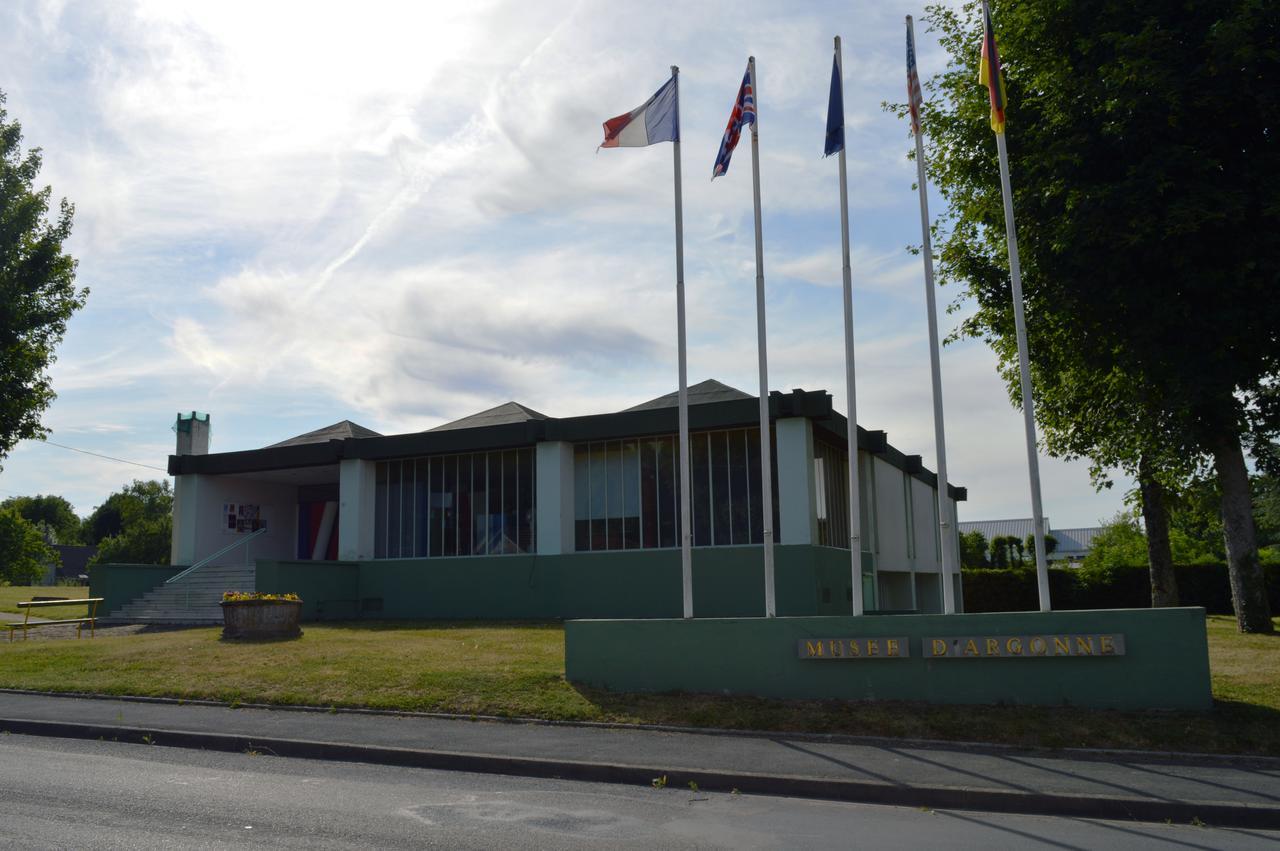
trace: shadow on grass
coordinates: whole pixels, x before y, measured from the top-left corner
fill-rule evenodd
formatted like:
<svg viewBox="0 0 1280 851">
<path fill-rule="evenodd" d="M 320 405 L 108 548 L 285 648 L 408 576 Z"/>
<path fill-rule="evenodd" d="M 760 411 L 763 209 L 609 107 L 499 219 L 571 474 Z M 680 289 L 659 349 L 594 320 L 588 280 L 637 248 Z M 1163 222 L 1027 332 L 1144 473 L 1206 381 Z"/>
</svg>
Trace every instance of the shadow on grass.
<svg viewBox="0 0 1280 851">
<path fill-rule="evenodd" d="M 1204 712 L 1130 711 L 1058 707 L 990 705 L 943 705 L 897 701 L 778 700 L 753 697 L 698 694 L 623 694 L 569 684 L 580 697 L 608 718 L 646 724 L 716 728 L 781 734 L 796 733 L 995 744 L 1031 748 L 1096 748 L 1280 756 L 1280 710 L 1234 701 L 1217 701 L 1213 710 Z"/>
</svg>

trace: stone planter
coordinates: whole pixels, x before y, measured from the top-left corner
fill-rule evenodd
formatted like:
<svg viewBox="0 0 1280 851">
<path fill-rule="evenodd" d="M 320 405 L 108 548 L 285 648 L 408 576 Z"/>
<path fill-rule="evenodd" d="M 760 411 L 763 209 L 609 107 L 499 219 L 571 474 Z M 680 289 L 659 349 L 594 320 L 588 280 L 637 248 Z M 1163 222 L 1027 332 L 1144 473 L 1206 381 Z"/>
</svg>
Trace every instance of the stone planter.
<svg viewBox="0 0 1280 851">
<path fill-rule="evenodd" d="M 225 601 L 221 603 L 225 623 L 222 637 L 228 639 L 270 639 L 293 638 L 301 636 L 300 621 L 302 601 L 262 600 L 246 600 L 242 601 Z"/>
</svg>

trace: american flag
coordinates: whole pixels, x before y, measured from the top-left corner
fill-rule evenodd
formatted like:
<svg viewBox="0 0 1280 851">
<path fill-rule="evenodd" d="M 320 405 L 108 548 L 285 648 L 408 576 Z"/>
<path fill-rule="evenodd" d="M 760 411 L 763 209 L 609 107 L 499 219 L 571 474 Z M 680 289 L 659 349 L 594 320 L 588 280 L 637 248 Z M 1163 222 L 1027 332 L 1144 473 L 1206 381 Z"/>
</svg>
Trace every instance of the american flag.
<svg viewBox="0 0 1280 851">
<path fill-rule="evenodd" d="M 730 116 L 713 168 L 712 179 L 725 174 L 728 169 L 732 155 L 739 141 L 744 124 L 756 124 L 756 108 L 754 94 L 754 84 L 750 61 Z"/>
<path fill-rule="evenodd" d="M 913 133 L 918 135 L 920 131 L 920 110 L 922 103 L 922 92 L 916 65 L 915 49 L 912 31 L 908 26 L 906 38 L 907 86 L 908 90 L 909 108 Z"/>
</svg>

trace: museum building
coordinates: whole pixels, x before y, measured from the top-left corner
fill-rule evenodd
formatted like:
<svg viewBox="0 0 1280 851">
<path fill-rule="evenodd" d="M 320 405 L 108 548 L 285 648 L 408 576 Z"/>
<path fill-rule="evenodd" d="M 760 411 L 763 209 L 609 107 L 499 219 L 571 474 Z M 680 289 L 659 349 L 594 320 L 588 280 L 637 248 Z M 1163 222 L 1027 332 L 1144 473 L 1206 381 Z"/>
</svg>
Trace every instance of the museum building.
<svg viewBox="0 0 1280 851">
<path fill-rule="evenodd" d="M 513 402 L 422 432 L 383 436 L 347 420 L 261 449 L 209 454 L 209 416 L 192 413 L 178 416 L 178 453 L 169 458 L 169 472 L 176 477 L 172 564 L 251 564 L 257 590 L 300 593 L 308 618 L 380 617 L 485 618 L 679 617 L 681 611 L 676 393 L 619 412 L 566 418 L 550 417 Z M 825 391 L 770 393 L 777 603 L 779 615 L 840 614 L 850 611 L 847 423 Z M 765 508 L 760 502 L 759 407 L 756 397 L 711 380 L 689 387 L 694 608 L 697 617 L 757 616 L 763 614 L 763 539 Z M 868 610 L 941 612 L 941 551 L 935 474 L 889 444 L 884 432 L 857 429 L 863 530 L 862 581 Z M 950 486 L 952 506 L 966 490 Z"/>
</svg>

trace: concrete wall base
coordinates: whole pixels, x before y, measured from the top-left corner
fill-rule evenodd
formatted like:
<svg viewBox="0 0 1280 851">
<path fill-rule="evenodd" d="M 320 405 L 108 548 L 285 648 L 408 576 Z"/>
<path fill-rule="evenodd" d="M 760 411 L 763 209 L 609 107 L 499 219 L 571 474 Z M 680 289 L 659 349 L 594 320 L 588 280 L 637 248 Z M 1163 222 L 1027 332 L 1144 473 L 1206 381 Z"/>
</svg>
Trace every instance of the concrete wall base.
<svg viewBox="0 0 1280 851">
<path fill-rule="evenodd" d="M 752 618 L 748 619 L 579 620 L 566 623 L 566 677 L 574 683 L 621 692 L 684 692 L 803 699 L 898 700 L 956 704 L 1021 704 L 1126 709 L 1208 710 L 1212 706 L 1204 609 L 1179 608 L 935 615 Z M 997 638 L 996 651 L 1004 651 L 1009 637 L 1024 636 L 1020 649 L 1028 650 L 1026 636 L 1052 636 L 1123 635 L 1124 655 L 1103 655 L 1099 640 L 1092 643 L 1094 656 L 986 655 L 988 638 Z M 878 638 L 877 657 L 849 658 L 847 646 L 843 658 L 801 658 L 806 641 Z M 956 658 L 929 658 L 931 639 L 936 637 L 975 637 L 977 653 Z M 905 641 L 906 656 L 886 659 L 888 638 Z"/>
</svg>

